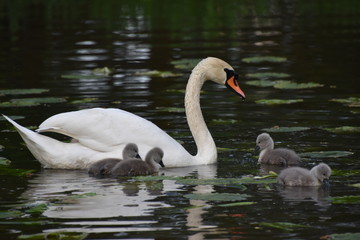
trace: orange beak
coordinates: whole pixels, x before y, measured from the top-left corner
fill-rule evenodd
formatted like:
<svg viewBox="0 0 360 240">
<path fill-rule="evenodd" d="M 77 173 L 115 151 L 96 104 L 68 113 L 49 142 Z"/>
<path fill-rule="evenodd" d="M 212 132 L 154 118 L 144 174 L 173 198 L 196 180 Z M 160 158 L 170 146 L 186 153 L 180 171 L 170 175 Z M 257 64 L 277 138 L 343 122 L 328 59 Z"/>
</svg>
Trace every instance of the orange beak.
<svg viewBox="0 0 360 240">
<path fill-rule="evenodd" d="M 244 102 L 245 98 L 245 94 L 244 93 L 239 86 L 236 77 L 235 79 L 235 75 L 230 76 L 227 80 L 226 79 L 225 85 L 233 91 L 238 95 L 241 96 L 241 97 Z"/>
</svg>

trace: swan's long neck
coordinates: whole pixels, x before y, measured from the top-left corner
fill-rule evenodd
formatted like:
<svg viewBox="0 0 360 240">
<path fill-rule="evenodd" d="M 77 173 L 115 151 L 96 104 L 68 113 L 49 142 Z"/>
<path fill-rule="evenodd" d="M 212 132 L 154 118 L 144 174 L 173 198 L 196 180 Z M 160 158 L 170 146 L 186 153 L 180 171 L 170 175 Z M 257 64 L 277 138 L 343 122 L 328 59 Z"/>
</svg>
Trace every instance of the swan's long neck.
<svg viewBox="0 0 360 240">
<path fill-rule="evenodd" d="M 214 163 L 217 158 L 217 151 L 215 143 L 208 129 L 204 120 L 200 105 L 200 92 L 203 85 L 206 80 L 205 71 L 204 67 L 200 64 L 194 68 L 191 74 L 186 88 L 185 99 L 185 105 L 187 121 L 191 132 L 195 141 L 197 148 L 197 153 L 193 160 L 201 164 L 207 164 Z"/>
</svg>

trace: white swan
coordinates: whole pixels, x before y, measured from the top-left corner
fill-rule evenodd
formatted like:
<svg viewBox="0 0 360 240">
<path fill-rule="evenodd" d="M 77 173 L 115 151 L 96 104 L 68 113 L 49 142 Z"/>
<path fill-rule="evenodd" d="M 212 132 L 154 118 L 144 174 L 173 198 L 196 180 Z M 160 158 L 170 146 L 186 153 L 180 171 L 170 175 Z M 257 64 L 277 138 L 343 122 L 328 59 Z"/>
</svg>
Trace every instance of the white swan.
<svg viewBox="0 0 360 240">
<path fill-rule="evenodd" d="M 177 167 L 215 163 L 217 159 L 217 151 L 215 143 L 205 123 L 200 106 L 200 90 L 205 81 L 210 80 L 227 86 L 244 99 L 245 95 L 238 85 L 237 80 L 238 76 L 229 64 L 218 58 L 209 57 L 199 62 L 192 71 L 187 84 L 185 96 L 185 106 L 188 125 L 193 136 L 198 150 L 196 155 L 194 156 L 184 149 L 182 145 L 150 121 L 128 112 L 118 109 L 95 108 L 57 114 L 44 121 L 36 132 L 57 132 L 72 137 L 78 141 L 71 143 L 64 143 L 24 128 L 5 116 L 7 120 L 13 124 L 34 156 L 42 163 L 45 168 L 59 168 L 72 169 L 87 168 L 95 161 L 106 158 L 114 158 L 121 156 L 123 149 L 127 143 L 132 142 L 138 144 L 140 157 L 144 158 L 147 152 L 154 147 L 160 147 L 164 152 L 163 164 L 167 167 Z"/>
</svg>

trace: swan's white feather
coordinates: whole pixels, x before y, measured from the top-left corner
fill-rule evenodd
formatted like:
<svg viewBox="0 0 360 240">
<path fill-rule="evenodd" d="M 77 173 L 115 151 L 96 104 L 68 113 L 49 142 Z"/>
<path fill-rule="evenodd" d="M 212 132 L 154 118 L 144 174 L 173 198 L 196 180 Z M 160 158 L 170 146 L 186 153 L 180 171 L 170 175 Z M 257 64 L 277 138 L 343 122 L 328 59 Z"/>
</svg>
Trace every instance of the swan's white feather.
<svg viewBox="0 0 360 240">
<path fill-rule="evenodd" d="M 74 143 L 64 143 L 54 139 L 32 131 L 23 127 L 10 119 L 6 117 L 7 120 L 12 123 L 23 139 L 32 153 L 45 167 L 52 168 L 87 168 L 91 163 L 104 158 L 121 158 L 123 149 L 127 143 L 136 143 L 139 148 L 139 153 L 142 158 L 145 158 L 146 153 L 154 147 L 161 147 L 164 152 L 163 164 L 167 167 L 173 167 L 195 165 L 199 163 L 193 162 L 191 156 L 179 143 L 150 121 L 128 112 L 118 109 L 93 108 L 54 115 L 43 122 L 39 127 L 38 132 L 54 132 L 63 134 L 72 137 L 78 141 Z"/>
</svg>

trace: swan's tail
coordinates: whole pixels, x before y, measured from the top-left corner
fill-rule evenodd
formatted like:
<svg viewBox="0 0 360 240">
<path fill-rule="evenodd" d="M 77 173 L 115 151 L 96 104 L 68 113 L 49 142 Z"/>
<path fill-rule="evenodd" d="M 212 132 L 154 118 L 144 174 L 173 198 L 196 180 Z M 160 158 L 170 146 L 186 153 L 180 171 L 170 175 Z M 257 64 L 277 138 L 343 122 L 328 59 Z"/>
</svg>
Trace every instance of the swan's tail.
<svg viewBox="0 0 360 240">
<path fill-rule="evenodd" d="M 56 140 L 46 136 L 39 134 L 20 125 L 8 117 L 4 115 L 2 116 L 13 125 L 24 141 L 26 145 L 35 158 L 45 167 L 51 167 L 52 164 L 51 159 L 54 159 L 54 149 L 56 149 L 60 142 Z"/>
</svg>

